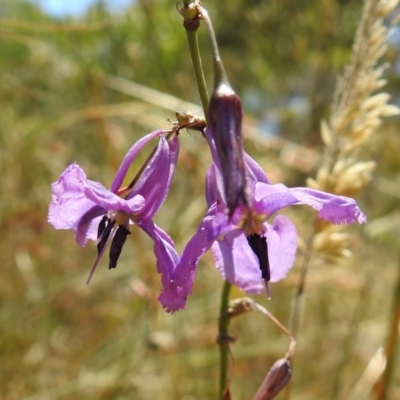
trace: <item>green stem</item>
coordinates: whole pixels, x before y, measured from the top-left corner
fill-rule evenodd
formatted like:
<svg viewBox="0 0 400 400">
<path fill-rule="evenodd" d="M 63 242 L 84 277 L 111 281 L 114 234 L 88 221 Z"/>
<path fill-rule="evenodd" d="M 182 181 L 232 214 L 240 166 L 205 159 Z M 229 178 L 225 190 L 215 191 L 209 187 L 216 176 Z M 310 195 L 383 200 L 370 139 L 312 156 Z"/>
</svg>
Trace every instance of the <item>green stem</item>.
<svg viewBox="0 0 400 400">
<path fill-rule="evenodd" d="M 222 290 L 221 299 L 219 321 L 219 326 L 218 341 L 220 352 L 220 378 L 219 395 L 219 399 L 223 399 L 224 393 L 228 383 L 229 359 L 229 342 L 228 327 L 230 319 L 227 312 L 229 304 L 229 298 L 231 288 L 231 284 L 226 280 Z"/>
<path fill-rule="evenodd" d="M 225 281 L 222 291 L 220 309 L 218 329 L 219 329 L 218 337 L 218 341 L 220 352 L 220 363 L 219 398 L 223 399 L 228 383 L 229 369 L 229 341 L 228 327 L 230 319 L 227 312 L 229 304 L 231 285 L 228 281 Z M 209 97 L 206 83 L 203 71 L 196 30 L 186 30 L 187 37 L 195 78 L 207 125 L 209 125 L 208 116 Z M 215 38 L 211 23 L 206 12 L 206 17 L 205 22 L 210 35 L 213 48 L 215 67 L 216 72 L 225 75 L 222 63 L 219 56 Z M 187 5 L 192 2 L 186 0 L 183 2 Z"/>
<path fill-rule="evenodd" d="M 203 7 L 199 7 L 200 14 L 206 26 L 209 36 L 212 48 L 213 57 L 214 65 L 214 71 L 215 75 L 214 88 L 215 90 L 220 84 L 225 84 L 230 86 L 228 81 L 222 61 L 221 57 L 220 57 L 218 45 L 212 23 L 207 11 Z"/>
<path fill-rule="evenodd" d="M 196 31 L 192 31 L 186 30 L 187 38 L 190 51 L 190 54 L 196 82 L 203 110 L 207 124 L 208 126 L 208 111 L 209 97 L 206 83 L 203 71 L 200 53 L 198 44 L 197 33 Z"/>
</svg>

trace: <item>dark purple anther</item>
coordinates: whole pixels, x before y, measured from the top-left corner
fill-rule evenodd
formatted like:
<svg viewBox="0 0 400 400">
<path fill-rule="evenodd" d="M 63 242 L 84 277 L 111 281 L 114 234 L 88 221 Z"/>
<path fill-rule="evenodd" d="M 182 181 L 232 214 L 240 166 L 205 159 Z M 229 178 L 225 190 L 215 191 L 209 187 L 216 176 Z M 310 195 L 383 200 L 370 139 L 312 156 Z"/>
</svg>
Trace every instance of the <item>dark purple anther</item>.
<svg viewBox="0 0 400 400">
<path fill-rule="evenodd" d="M 97 237 L 98 240 L 102 235 L 107 225 L 108 220 L 109 222 L 109 217 L 106 215 L 104 215 L 101 220 L 98 226 Z"/>
<path fill-rule="evenodd" d="M 115 224 L 115 220 L 112 221 L 109 217 L 105 216 L 103 216 L 103 217 L 99 224 L 98 229 L 98 241 L 97 245 L 98 255 L 102 251 L 109 237 L 113 227 Z"/>
<path fill-rule="evenodd" d="M 267 241 L 265 236 L 261 236 L 258 234 L 253 234 L 246 236 L 247 240 L 251 248 L 258 258 L 263 279 L 269 282 L 271 278 L 269 261 L 268 254 L 268 250 Z"/>
<path fill-rule="evenodd" d="M 109 269 L 115 268 L 120 255 L 124 244 L 128 235 L 131 233 L 125 226 L 121 225 L 117 228 L 117 229 L 113 239 L 111 245 L 109 256 Z"/>
</svg>

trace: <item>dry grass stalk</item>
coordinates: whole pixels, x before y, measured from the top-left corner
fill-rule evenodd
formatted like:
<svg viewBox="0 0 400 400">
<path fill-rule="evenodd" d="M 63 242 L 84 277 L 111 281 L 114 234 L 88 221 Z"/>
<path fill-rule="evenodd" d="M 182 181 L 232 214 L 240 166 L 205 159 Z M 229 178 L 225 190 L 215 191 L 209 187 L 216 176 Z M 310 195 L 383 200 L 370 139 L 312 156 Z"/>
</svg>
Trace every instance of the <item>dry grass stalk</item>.
<svg viewBox="0 0 400 400">
<path fill-rule="evenodd" d="M 307 182 L 309 187 L 330 192 L 335 194 L 353 197 L 369 184 L 371 178 L 371 174 L 375 167 L 375 161 L 360 161 L 358 156 L 361 148 L 367 144 L 372 135 L 382 125 L 382 118 L 399 114 L 398 106 L 388 104 L 390 97 L 389 93 L 377 92 L 387 82 L 382 76 L 388 64 L 381 65 L 380 61 L 387 48 L 386 40 L 389 28 L 384 25 L 383 19 L 388 16 L 398 4 L 399 0 L 366 0 L 361 21 L 355 37 L 351 60 L 344 73 L 338 80 L 334 95 L 331 116 L 329 121 L 323 121 L 321 125 L 321 134 L 325 147 L 321 165 L 314 180 L 309 178 Z M 331 234 L 329 225 L 319 222 L 316 226 L 316 236 L 314 242 L 314 250 L 321 254 L 325 253 L 329 256 L 337 257 L 349 254 L 347 247 L 348 239 L 347 235 L 338 236 L 337 230 Z M 332 253 L 332 240 L 334 244 L 334 252 Z"/>
<path fill-rule="evenodd" d="M 368 364 L 362 375 L 356 384 L 352 392 L 349 397 L 350 400 L 360 400 L 367 399 L 372 389 L 385 369 L 386 363 L 386 357 L 382 348 L 379 348 Z"/>
<path fill-rule="evenodd" d="M 387 93 L 376 93 L 387 82 L 382 78 L 387 65 L 379 63 L 387 48 L 386 41 L 389 29 L 382 22 L 398 4 L 400 0 L 366 0 L 361 21 L 355 37 L 351 60 L 343 75 L 338 79 L 334 95 L 331 116 L 328 121 L 323 121 L 321 125 L 321 135 L 325 146 L 324 155 L 315 179 L 308 179 L 307 183 L 309 187 L 340 195 L 353 197 L 367 185 L 371 179 L 371 173 L 375 167 L 375 161 L 359 161 L 359 152 L 368 142 L 371 136 L 382 125 L 382 118 L 398 114 L 400 109 L 387 103 L 390 97 Z M 342 232 L 342 228 L 316 219 L 313 230 L 305 242 L 303 250 L 304 255 L 292 313 L 291 330 L 296 336 L 301 312 L 301 301 L 310 262 L 315 255 L 327 262 L 335 262 L 350 254 L 348 247 L 350 235 Z"/>
<path fill-rule="evenodd" d="M 379 63 L 387 48 L 386 40 L 389 28 L 384 25 L 383 21 L 398 4 L 400 0 L 365 0 L 362 18 L 355 37 L 351 60 L 344 73 L 338 80 L 334 95 L 331 116 L 328 121 L 323 121 L 321 125 L 321 134 L 325 147 L 321 164 L 314 180 L 309 178 L 307 182 L 309 187 L 340 195 L 353 197 L 368 185 L 371 179 L 371 174 L 375 167 L 375 161 L 360 161 L 359 153 L 361 149 L 382 124 L 382 118 L 399 114 L 399 110 L 396 106 L 388 104 L 390 95 L 379 91 L 386 83 L 383 74 L 388 65 Z M 299 325 L 305 282 L 311 260 L 316 254 L 326 262 L 335 262 L 350 254 L 348 247 L 350 235 L 343 232 L 341 226 L 335 226 L 316 220 L 314 226 L 314 230 L 307 239 L 304 248 L 304 257 L 292 312 L 291 331 L 296 336 Z M 383 370 L 382 364 L 373 379 L 368 376 L 369 385 L 367 391 L 369 392 Z M 358 397 L 358 385 L 352 398 Z"/>
</svg>

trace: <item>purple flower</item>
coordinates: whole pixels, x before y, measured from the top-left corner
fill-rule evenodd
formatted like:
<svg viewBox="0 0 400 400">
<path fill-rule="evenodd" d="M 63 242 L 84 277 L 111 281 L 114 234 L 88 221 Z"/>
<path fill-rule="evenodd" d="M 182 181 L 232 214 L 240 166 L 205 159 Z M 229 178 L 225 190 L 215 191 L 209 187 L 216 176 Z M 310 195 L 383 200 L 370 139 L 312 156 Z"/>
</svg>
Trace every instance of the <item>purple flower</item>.
<svg viewBox="0 0 400 400">
<path fill-rule="evenodd" d="M 87 179 L 85 173 L 76 163 L 72 164 L 66 169 L 57 182 L 52 184 L 52 198 L 49 208 L 48 221 L 57 229 L 74 229 L 76 242 L 83 247 L 89 239 L 97 241 L 98 255 L 94 263 L 88 279 L 89 282 L 107 245 L 111 241 L 109 261 L 109 268 L 115 268 L 127 235 L 130 234 L 129 225 L 134 223 L 144 230 L 155 242 L 155 255 L 163 262 L 157 269 L 167 277 L 179 260 L 170 237 L 152 222 L 152 218 L 161 206 L 167 195 L 172 179 L 179 150 L 179 144 L 177 135 L 168 141 L 164 136 L 163 131 L 159 130 L 147 135 L 134 144 L 125 157 L 115 176 L 109 191 L 102 184 Z M 120 188 L 130 166 L 139 152 L 149 142 L 157 136 L 159 140 L 158 145 L 147 161 L 138 175 L 126 188 Z"/>
<path fill-rule="evenodd" d="M 318 217 L 336 224 L 350 224 L 356 221 L 360 223 L 366 222 L 366 218 L 353 199 L 306 188 L 288 188 L 282 184 L 271 184 L 259 165 L 245 153 L 245 159 L 248 175 L 252 212 L 249 217 L 247 206 L 238 206 L 231 219 L 227 213 L 223 179 L 212 133 L 207 129 L 206 134 L 213 157 L 214 162 L 208 171 L 206 183 L 206 197 L 209 209 L 195 234 L 186 246 L 178 263 L 169 276 L 169 280 L 163 279 L 164 289 L 160 299 L 167 311 L 175 311 L 185 307 L 186 298 L 191 292 L 198 262 L 207 250 L 211 248 L 217 267 L 224 279 L 250 293 L 259 294 L 265 285 L 268 293 L 268 281 L 276 282 L 284 278 L 293 265 L 297 248 L 296 229 L 290 220 L 284 215 L 277 215 L 271 223 L 266 222 L 274 213 L 288 206 L 306 204 L 318 211 Z"/>
</svg>

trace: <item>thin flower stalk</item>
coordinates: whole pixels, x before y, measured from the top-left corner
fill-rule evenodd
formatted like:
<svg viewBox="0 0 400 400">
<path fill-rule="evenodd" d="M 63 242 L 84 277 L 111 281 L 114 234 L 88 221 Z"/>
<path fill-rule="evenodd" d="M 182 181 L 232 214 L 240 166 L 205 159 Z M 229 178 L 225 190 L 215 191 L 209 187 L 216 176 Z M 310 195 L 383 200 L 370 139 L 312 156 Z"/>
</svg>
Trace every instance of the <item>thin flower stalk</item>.
<svg viewBox="0 0 400 400">
<path fill-rule="evenodd" d="M 283 326 L 279 320 L 271 313 L 266 308 L 249 298 L 245 297 L 236 299 L 230 302 L 227 314 L 229 318 L 233 318 L 248 312 L 257 310 L 267 316 L 290 340 L 289 348 L 284 357 L 276 361 L 269 370 L 264 380 L 260 386 L 253 400 L 271 400 L 276 397 L 289 382 L 292 374 L 291 360 L 294 355 L 296 347 L 296 341 L 289 330 Z"/>
<path fill-rule="evenodd" d="M 208 114 L 209 96 L 202 66 L 202 62 L 198 44 L 197 31 L 200 24 L 200 19 L 199 12 L 197 8 L 197 4 L 186 0 L 183 7 L 179 11 L 184 18 L 183 24 L 185 28 L 186 32 L 193 70 L 204 114 L 206 121 L 208 120 Z"/>
</svg>

